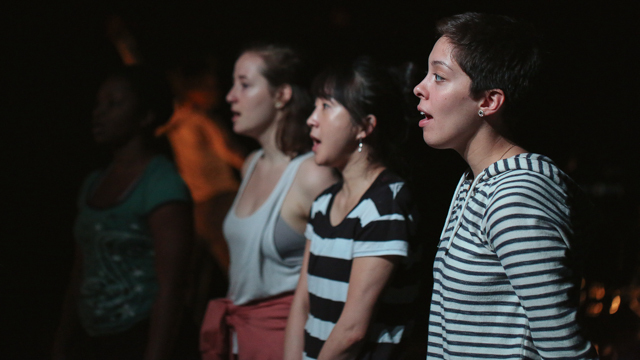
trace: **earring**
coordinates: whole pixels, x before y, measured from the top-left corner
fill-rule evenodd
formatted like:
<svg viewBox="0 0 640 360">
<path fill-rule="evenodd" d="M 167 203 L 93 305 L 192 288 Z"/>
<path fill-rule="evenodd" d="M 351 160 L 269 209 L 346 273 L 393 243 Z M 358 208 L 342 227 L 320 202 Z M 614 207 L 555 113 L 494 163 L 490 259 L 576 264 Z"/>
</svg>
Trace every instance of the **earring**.
<svg viewBox="0 0 640 360">
<path fill-rule="evenodd" d="M 362 152 L 363 144 L 362 139 L 359 139 L 358 150 L 359 154 L 360 153 Z"/>
<path fill-rule="evenodd" d="M 282 104 L 280 101 L 277 101 L 275 104 L 275 108 L 277 109 L 281 109 L 283 105 Z"/>
<path fill-rule="evenodd" d="M 484 112 L 481 108 L 478 112 L 478 116 L 481 117 L 483 117 L 484 116 Z"/>
</svg>

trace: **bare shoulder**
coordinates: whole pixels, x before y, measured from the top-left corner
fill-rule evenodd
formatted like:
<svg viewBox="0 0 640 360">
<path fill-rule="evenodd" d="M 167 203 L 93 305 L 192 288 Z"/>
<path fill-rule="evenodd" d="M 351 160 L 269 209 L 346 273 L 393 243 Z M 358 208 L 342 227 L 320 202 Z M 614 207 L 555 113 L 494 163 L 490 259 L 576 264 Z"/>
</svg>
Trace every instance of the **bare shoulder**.
<svg viewBox="0 0 640 360">
<path fill-rule="evenodd" d="M 336 182 L 338 178 L 333 169 L 329 167 L 317 165 L 312 157 L 311 157 L 304 160 L 300 165 L 296 179 L 297 186 L 301 191 L 310 195 L 313 199 L 321 192 Z"/>
<path fill-rule="evenodd" d="M 249 166 L 249 165 L 254 158 L 256 156 L 260 149 L 259 149 L 251 152 L 246 158 L 242 166 L 241 173 L 242 178 L 244 178 Z"/>
</svg>

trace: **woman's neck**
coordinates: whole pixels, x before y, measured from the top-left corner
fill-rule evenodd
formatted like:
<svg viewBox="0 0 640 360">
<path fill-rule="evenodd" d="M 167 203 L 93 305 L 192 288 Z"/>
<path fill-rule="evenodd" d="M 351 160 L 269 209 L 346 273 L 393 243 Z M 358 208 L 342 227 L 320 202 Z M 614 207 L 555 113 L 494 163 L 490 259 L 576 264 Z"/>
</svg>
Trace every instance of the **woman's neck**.
<svg viewBox="0 0 640 360">
<path fill-rule="evenodd" d="M 264 132 L 255 138 L 258 142 L 263 150 L 263 157 L 267 162 L 275 164 L 289 161 L 291 157 L 287 155 L 278 148 L 277 141 L 277 135 L 278 121 L 281 120 L 277 118 Z"/>
<path fill-rule="evenodd" d="M 342 169 L 338 169 L 342 175 L 343 183 L 341 191 L 343 191 L 345 196 L 350 197 L 355 197 L 360 198 L 363 193 L 368 189 L 378 176 L 385 168 L 382 164 L 377 163 L 373 163 L 369 161 L 368 153 L 365 151 L 361 153 L 355 153 L 347 164 Z"/>
<path fill-rule="evenodd" d="M 481 130 L 476 134 L 465 149 L 459 152 L 470 167 L 473 173 L 474 177 L 479 174 L 492 164 L 498 161 L 518 154 L 527 152 L 525 149 L 512 142 L 489 127 Z"/>
<path fill-rule="evenodd" d="M 138 165 L 145 165 L 152 157 L 156 155 L 156 152 L 149 148 L 142 137 L 135 137 L 123 145 L 116 148 L 112 151 L 112 158 L 111 165 L 118 167 L 128 167 Z"/>
</svg>

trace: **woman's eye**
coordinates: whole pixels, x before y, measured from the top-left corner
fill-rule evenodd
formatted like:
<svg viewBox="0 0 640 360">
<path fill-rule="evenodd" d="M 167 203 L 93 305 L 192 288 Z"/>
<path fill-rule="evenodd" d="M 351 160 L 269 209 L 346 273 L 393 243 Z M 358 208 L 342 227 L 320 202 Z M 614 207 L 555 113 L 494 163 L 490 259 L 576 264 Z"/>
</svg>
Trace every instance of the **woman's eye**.
<svg viewBox="0 0 640 360">
<path fill-rule="evenodd" d="M 323 109 L 327 109 L 331 107 L 330 106 L 328 103 L 322 103 L 322 107 Z"/>
<path fill-rule="evenodd" d="M 434 73 L 434 78 L 436 82 L 439 82 L 444 80 L 444 78 L 443 77 L 439 75 Z"/>
<path fill-rule="evenodd" d="M 240 83 L 240 86 L 244 89 L 248 88 L 249 86 L 249 84 L 244 83 Z"/>
</svg>

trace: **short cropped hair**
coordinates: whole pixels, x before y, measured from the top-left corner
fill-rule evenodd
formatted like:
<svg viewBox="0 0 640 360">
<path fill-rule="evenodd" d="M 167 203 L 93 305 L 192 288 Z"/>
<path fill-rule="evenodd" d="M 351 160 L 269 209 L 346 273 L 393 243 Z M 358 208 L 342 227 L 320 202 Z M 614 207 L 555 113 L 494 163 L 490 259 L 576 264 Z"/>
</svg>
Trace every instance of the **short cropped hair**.
<svg viewBox="0 0 640 360">
<path fill-rule="evenodd" d="M 470 95 L 476 99 L 485 91 L 493 89 L 501 89 L 505 95 L 503 118 L 508 131 L 514 119 L 521 116 L 523 104 L 531 90 L 534 80 L 538 75 L 541 63 L 540 38 L 532 26 L 526 23 L 518 21 L 506 16 L 469 12 L 442 19 L 437 24 L 437 30 L 440 36 L 447 38 L 454 47 L 452 55 L 459 66 L 471 79 Z"/>
</svg>

